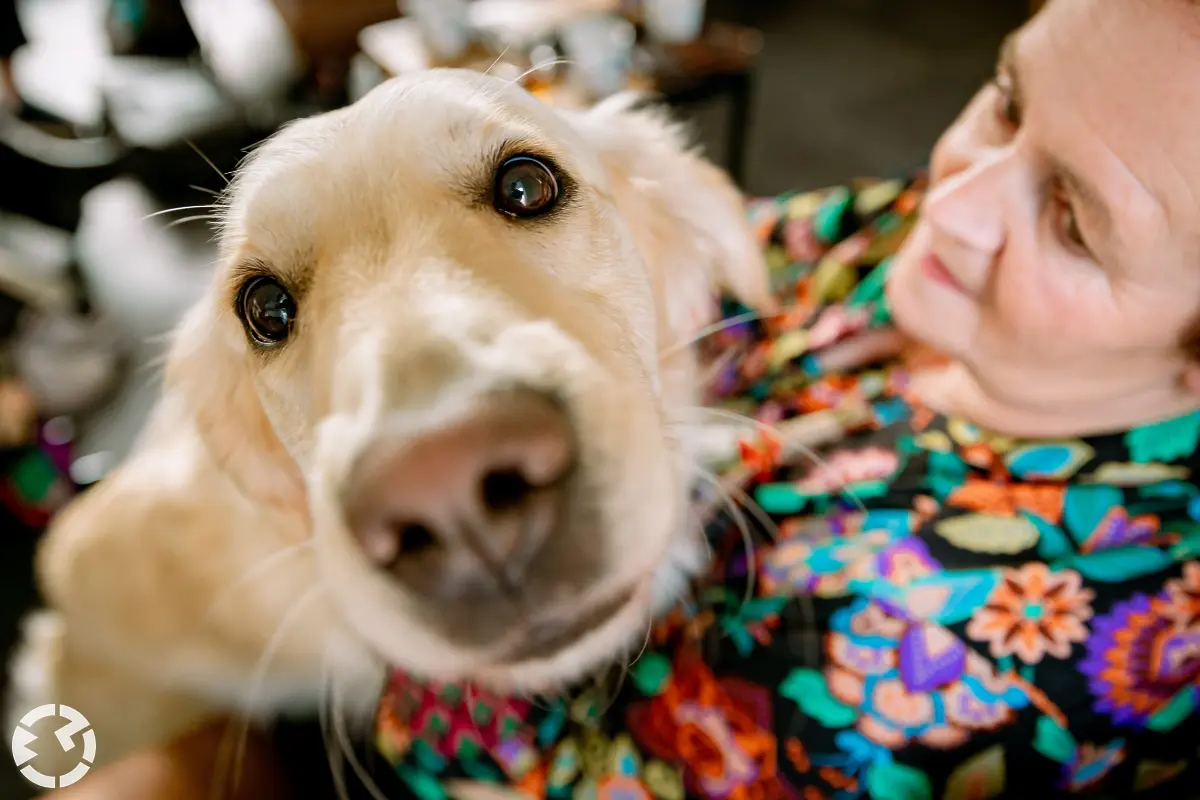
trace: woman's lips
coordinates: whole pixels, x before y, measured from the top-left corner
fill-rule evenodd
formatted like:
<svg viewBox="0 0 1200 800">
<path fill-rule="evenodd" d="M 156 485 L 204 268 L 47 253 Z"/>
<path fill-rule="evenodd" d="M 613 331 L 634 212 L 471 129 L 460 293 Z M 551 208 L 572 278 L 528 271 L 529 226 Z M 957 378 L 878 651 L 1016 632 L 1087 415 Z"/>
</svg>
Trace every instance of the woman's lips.
<svg viewBox="0 0 1200 800">
<path fill-rule="evenodd" d="M 955 291 L 963 294 L 967 293 L 965 287 L 952 275 L 938 256 L 930 250 L 921 257 L 920 264 L 921 271 L 926 277 Z"/>
</svg>

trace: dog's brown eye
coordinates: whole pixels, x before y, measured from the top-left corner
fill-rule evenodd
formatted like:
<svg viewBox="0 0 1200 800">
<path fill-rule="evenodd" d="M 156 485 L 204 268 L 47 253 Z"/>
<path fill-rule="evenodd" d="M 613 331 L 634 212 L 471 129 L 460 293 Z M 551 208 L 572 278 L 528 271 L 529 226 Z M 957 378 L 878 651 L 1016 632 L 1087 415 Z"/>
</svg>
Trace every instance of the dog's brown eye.
<svg viewBox="0 0 1200 800">
<path fill-rule="evenodd" d="M 268 277 L 259 277 L 246 284 L 241 293 L 240 310 L 245 325 L 253 338 L 261 344 L 272 345 L 279 344 L 288 338 L 296 316 L 296 303 L 288 291 L 275 279 Z"/>
<path fill-rule="evenodd" d="M 529 156 L 517 156 L 505 160 L 497 171 L 494 190 L 494 206 L 499 212 L 518 217 L 531 217 L 546 213 L 555 205 L 559 194 L 559 185 L 552 170 L 544 162 Z"/>
</svg>

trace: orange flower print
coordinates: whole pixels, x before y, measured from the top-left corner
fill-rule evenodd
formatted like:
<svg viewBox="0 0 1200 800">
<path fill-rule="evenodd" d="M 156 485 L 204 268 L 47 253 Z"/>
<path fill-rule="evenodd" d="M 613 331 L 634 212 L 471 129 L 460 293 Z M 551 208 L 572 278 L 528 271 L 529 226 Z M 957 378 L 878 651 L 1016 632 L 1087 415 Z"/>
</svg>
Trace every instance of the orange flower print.
<svg viewBox="0 0 1200 800">
<path fill-rule="evenodd" d="M 993 450 L 985 444 L 979 443 L 966 446 L 962 449 L 961 454 L 963 461 L 973 466 L 983 469 L 987 469 L 993 466 L 995 458 L 995 454 Z"/>
<path fill-rule="evenodd" d="M 702 797 L 729 800 L 779 800 L 794 795 L 794 790 L 785 787 L 777 765 L 778 745 L 772 730 L 771 694 L 767 689 L 736 679 L 718 679 L 698 658 L 681 655 L 675 660 L 670 681 L 660 695 L 629 708 L 628 721 L 640 747 L 649 755 L 680 766 L 689 792 Z"/>
<path fill-rule="evenodd" d="M 928 727 L 933 720 L 934 706 L 931 696 L 923 692 L 909 692 L 898 678 L 881 681 L 875 684 L 870 703 L 887 722 L 879 726 L 873 718 L 867 717 L 863 720 L 867 729 L 862 731 L 870 738 L 890 748 L 900 748 L 908 741 L 908 737 L 903 731 L 907 729 Z"/>
<path fill-rule="evenodd" d="M 846 375 L 828 375 L 798 392 L 794 400 L 795 407 L 803 413 L 809 413 L 836 408 L 851 398 L 851 393 L 858 389 L 857 377 Z"/>
<path fill-rule="evenodd" d="M 803 744 L 800 740 L 794 737 L 789 737 L 785 744 L 785 751 L 789 761 L 796 771 L 802 773 L 808 772 L 811 768 L 811 761 Z"/>
<path fill-rule="evenodd" d="M 985 606 L 976 613 L 966 628 L 966 634 L 974 640 L 988 642 L 991 655 L 996 658 L 1014 655 L 1026 664 L 1038 664 L 1046 654 L 1059 659 L 1069 658 L 1072 644 L 1085 642 L 1088 634 L 1085 624 L 1092 616 L 1091 602 L 1094 596 L 1093 591 L 1081 587 L 1081 576 L 1070 570 L 1052 571 L 1043 563 L 1030 563 L 1018 570 L 1006 568 L 1002 579 L 992 591 Z"/>
<path fill-rule="evenodd" d="M 741 463 L 755 474 L 760 480 L 766 478 L 779 465 L 783 452 L 783 445 L 778 436 L 771 432 L 763 430 L 756 439 L 746 439 L 738 441 L 739 456 Z"/>
<path fill-rule="evenodd" d="M 947 499 L 947 505 L 997 516 L 1014 516 L 1020 511 L 1028 511 L 1053 524 L 1058 524 L 1062 516 L 1065 486 L 1051 484 L 1041 485 L 1006 483 L 970 477 L 966 482 L 952 491 Z"/>
</svg>

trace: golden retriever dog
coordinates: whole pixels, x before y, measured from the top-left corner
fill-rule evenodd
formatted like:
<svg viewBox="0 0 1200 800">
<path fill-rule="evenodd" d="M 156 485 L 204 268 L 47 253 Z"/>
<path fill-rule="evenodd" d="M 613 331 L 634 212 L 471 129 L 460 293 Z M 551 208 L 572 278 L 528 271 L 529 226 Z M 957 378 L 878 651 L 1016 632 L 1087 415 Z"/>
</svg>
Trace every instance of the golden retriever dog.
<svg viewBox="0 0 1200 800">
<path fill-rule="evenodd" d="M 387 82 L 350 107 L 290 124 L 257 150 L 238 173 L 221 205 L 220 262 L 210 291 L 177 327 L 169 351 L 161 399 L 135 451 L 119 469 L 57 517 L 40 550 L 36 570 L 48 607 L 31 617 L 13 672 L 13 714 L 49 701 L 73 705 L 93 722 L 103 762 L 188 729 L 208 714 L 237 712 L 251 719 L 316 709 L 332 684 L 355 709 L 372 708 L 388 664 L 441 680 L 471 680 L 504 692 L 552 691 L 642 646 L 651 615 L 672 602 L 707 555 L 688 501 L 703 437 L 685 423 L 699 392 L 689 339 L 716 316 L 715 285 L 764 312 L 770 302 L 764 265 L 735 187 L 690 149 L 673 123 L 620 97 L 579 112 L 552 108 L 508 82 L 471 72 L 438 70 Z"/>
</svg>

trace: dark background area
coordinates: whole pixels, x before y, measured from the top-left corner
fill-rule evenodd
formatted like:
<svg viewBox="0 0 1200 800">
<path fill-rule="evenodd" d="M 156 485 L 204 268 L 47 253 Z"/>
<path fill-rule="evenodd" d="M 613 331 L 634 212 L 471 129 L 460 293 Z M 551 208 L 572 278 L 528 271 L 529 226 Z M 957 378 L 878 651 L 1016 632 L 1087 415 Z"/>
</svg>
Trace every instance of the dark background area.
<svg viewBox="0 0 1200 800">
<path fill-rule="evenodd" d="M 760 28 L 764 47 L 758 62 L 746 154 L 745 189 L 755 195 L 815 187 L 856 176 L 894 173 L 923 163 L 933 142 L 975 90 L 990 76 L 1000 38 L 1028 18 L 1028 0 L 724 0 L 713 0 L 709 14 Z M 117 174 L 131 174 L 155 191 L 161 205 L 205 202 L 187 183 L 217 186 L 216 176 L 190 148 L 180 145 L 159 152 L 143 153 L 99 173 L 57 170 L 13 161 L 11 152 L 0 152 L 0 208 L 41 209 L 59 227 L 71 231 L 82 190 Z M 19 616 L 35 602 L 28 574 L 37 531 L 5 512 L 0 533 L 0 651 L 9 652 Z M 152 387 L 126 401 L 114 434 L 111 427 L 105 444 L 80 444 L 84 449 L 105 446 L 119 453 L 153 394 Z M 713 153 L 725 152 L 724 110 L 716 103 L 694 113 L 701 140 Z M 14 773 L 7 755 L 0 759 L 0 800 L 28 797 L 30 788 Z M 261 132 L 238 129 L 206 139 L 205 148 L 220 152 L 226 134 L 232 153 Z M 112 422 L 115 412 L 92 408 L 81 414 L 82 424 Z M 198 235 L 180 227 L 176 233 L 190 243 Z M 104 396 L 129 397 L 119 387 Z M 130 345 L 135 361 L 147 352 Z"/>
</svg>

